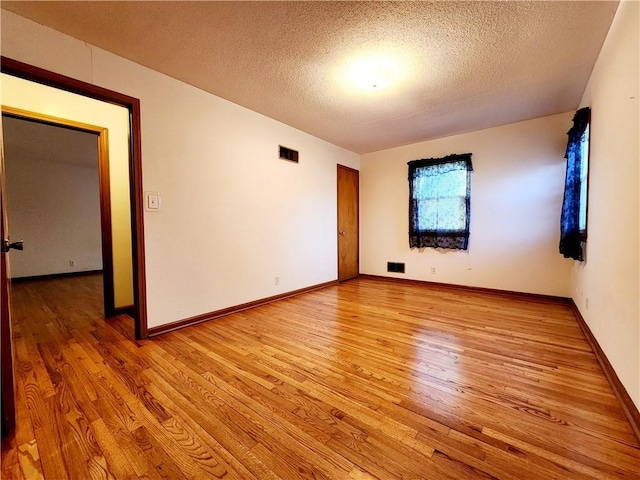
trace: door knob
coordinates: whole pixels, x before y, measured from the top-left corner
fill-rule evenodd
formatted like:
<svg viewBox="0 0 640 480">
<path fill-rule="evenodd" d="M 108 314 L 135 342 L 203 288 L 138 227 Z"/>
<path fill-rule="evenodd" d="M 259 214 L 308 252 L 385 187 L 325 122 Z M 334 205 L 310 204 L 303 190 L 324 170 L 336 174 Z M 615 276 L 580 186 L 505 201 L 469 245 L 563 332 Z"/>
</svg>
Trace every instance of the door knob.
<svg viewBox="0 0 640 480">
<path fill-rule="evenodd" d="M 344 236 L 345 235 L 345 231 L 339 231 L 339 234 Z"/>
<path fill-rule="evenodd" d="M 2 242 L 2 247 L 1 251 L 3 252 L 7 252 L 11 249 L 13 248 L 13 249 L 22 251 L 23 249 L 23 240 L 22 240 L 15 242 L 10 243 L 8 239 L 4 239 Z"/>
</svg>

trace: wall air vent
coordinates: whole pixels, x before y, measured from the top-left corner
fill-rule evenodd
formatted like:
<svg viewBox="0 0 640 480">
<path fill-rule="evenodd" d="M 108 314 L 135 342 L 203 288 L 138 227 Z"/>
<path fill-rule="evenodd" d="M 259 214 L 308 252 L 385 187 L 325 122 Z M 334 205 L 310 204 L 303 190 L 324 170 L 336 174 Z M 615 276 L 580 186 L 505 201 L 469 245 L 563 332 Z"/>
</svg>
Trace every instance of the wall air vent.
<svg viewBox="0 0 640 480">
<path fill-rule="evenodd" d="M 299 162 L 299 155 L 298 151 L 279 145 L 279 158 L 297 163 Z"/>
<path fill-rule="evenodd" d="M 388 262 L 387 265 L 387 270 L 388 272 L 399 273 L 405 273 L 405 263 Z"/>
</svg>

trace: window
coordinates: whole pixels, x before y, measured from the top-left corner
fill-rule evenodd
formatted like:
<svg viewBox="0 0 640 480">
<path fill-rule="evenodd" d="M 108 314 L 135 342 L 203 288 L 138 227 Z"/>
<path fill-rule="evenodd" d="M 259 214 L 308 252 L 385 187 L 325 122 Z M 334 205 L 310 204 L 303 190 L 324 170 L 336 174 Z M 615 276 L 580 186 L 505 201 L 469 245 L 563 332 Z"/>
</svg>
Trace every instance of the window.
<svg viewBox="0 0 640 480">
<path fill-rule="evenodd" d="M 568 134 L 569 138 L 565 157 L 567 161 L 564 196 L 561 218 L 561 228 L 560 251 L 565 257 L 583 261 L 583 245 L 587 237 L 587 201 L 590 116 L 590 109 L 586 107 L 577 111 L 573 120 L 573 125 Z"/>
<path fill-rule="evenodd" d="M 589 148 L 589 124 L 587 124 L 584 132 L 581 137 L 580 148 L 580 198 L 579 221 L 579 228 L 582 240 L 586 240 L 587 207 L 588 168 Z"/>
<path fill-rule="evenodd" d="M 468 246 L 470 217 L 470 174 L 472 170 L 471 154 L 459 155 L 455 154 L 443 158 L 417 160 L 409 162 L 409 240 L 410 248 L 423 248 L 427 247 L 466 250 Z"/>
</svg>

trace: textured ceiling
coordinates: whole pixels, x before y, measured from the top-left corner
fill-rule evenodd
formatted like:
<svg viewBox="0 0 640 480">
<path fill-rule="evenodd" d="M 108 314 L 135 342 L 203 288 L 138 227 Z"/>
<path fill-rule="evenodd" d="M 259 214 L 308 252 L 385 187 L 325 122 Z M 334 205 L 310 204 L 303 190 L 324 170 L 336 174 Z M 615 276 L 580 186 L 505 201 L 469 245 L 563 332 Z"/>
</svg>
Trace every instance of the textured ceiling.
<svg viewBox="0 0 640 480">
<path fill-rule="evenodd" d="M 2 2 L 2 7 L 168 75 L 358 153 L 366 152 L 576 109 L 617 7 L 617 2 L 530 2 L 526 1 L 484 2 L 57 2 Z M 352 67 L 364 61 L 379 63 L 378 71 L 389 83 L 375 88 L 360 88 L 351 79 Z"/>
<path fill-rule="evenodd" d="M 32 121 L 3 116 L 2 118 L 5 153 L 6 158 L 15 160 L 28 159 L 35 161 L 45 161 L 77 164 L 92 167 L 98 169 L 98 154 L 97 135 L 70 129 Z"/>
</svg>

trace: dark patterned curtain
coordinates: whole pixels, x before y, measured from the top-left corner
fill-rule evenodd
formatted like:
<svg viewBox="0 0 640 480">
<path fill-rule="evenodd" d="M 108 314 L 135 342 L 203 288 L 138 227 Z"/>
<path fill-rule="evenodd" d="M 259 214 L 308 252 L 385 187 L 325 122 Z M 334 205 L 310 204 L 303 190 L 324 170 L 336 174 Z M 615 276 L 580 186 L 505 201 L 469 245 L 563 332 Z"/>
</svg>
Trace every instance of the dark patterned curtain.
<svg viewBox="0 0 640 480">
<path fill-rule="evenodd" d="M 428 247 L 466 250 L 468 246 L 470 218 L 470 174 L 472 170 L 471 154 L 455 154 L 443 158 L 415 160 L 408 163 L 409 169 L 409 238 L 410 248 L 424 248 Z"/>
<path fill-rule="evenodd" d="M 580 215 L 581 201 L 586 203 L 586 198 L 581 199 L 581 195 L 585 195 L 587 190 L 583 188 L 582 181 L 584 176 L 582 171 L 588 150 L 583 143 L 589 141 L 585 134 L 589 125 L 590 117 L 590 108 L 586 107 L 577 111 L 573 119 L 573 126 L 568 132 L 568 143 L 565 156 L 567 163 L 564 196 L 561 218 L 561 235 L 559 247 L 559 251 L 567 258 L 583 261 L 583 251 L 582 244 L 585 232 L 581 227 Z"/>
</svg>

